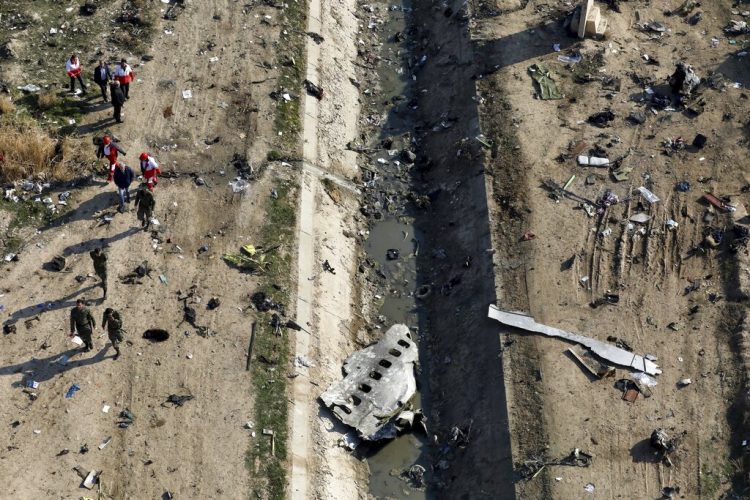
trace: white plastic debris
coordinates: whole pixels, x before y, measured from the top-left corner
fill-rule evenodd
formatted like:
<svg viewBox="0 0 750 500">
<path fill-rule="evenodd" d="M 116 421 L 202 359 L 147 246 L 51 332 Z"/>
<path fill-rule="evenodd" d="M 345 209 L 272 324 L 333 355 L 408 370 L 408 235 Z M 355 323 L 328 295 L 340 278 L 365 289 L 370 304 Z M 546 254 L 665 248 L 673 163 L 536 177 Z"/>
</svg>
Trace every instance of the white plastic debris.
<svg viewBox="0 0 750 500">
<path fill-rule="evenodd" d="M 684 387 L 689 385 L 692 384 L 692 380 L 689 378 L 684 378 L 678 381 L 678 385 L 681 387 Z"/>
<path fill-rule="evenodd" d="M 640 223 L 644 223 L 648 222 L 651 218 L 651 216 L 644 212 L 640 212 L 631 216 L 629 219 L 632 222 Z"/>
<path fill-rule="evenodd" d="M 110 435 L 109 437 L 108 437 L 98 445 L 99 450 L 102 450 L 111 442 L 112 438 Z"/>
<path fill-rule="evenodd" d="M 651 204 L 653 204 L 659 202 L 660 200 L 656 195 L 649 190 L 643 186 L 636 188 L 636 191 L 640 192 L 644 199 L 645 199 Z"/>
<path fill-rule="evenodd" d="M 667 229 L 672 230 L 673 230 L 677 228 L 679 224 L 677 222 L 672 219 L 668 219 L 665 223 Z"/>
<path fill-rule="evenodd" d="M 32 84 L 28 84 L 23 86 L 18 86 L 17 89 L 22 91 L 31 93 L 40 91 L 42 87 Z"/>
<path fill-rule="evenodd" d="M 349 432 L 342 436 L 339 440 L 338 445 L 350 451 L 354 451 L 361 442 L 361 439 L 353 432 Z"/>
<path fill-rule="evenodd" d="M 233 193 L 239 193 L 244 192 L 247 187 L 248 187 L 248 183 L 242 179 L 238 179 L 238 180 L 228 183 L 231 187 Z"/>
<path fill-rule="evenodd" d="M 657 383 L 656 379 L 643 372 L 637 372 L 632 375 L 633 379 L 639 382 L 648 387 L 656 387 Z"/>
<path fill-rule="evenodd" d="M 108 413 L 110 409 L 110 406 L 108 405 L 104 405 L 101 410 L 104 413 Z"/>
<path fill-rule="evenodd" d="M 294 362 L 294 366 L 297 367 L 311 367 L 316 366 L 309 359 L 303 356 L 296 356 Z"/>
<path fill-rule="evenodd" d="M 191 99 L 193 95 L 192 96 L 192 91 L 188 89 L 189 90 L 183 90 L 182 93 L 182 97 L 185 99 Z"/>
<path fill-rule="evenodd" d="M 584 490 L 589 493 L 594 493 L 595 489 L 595 485 L 591 483 L 589 483 L 585 485 Z"/>
<path fill-rule="evenodd" d="M 605 166 L 609 165 L 610 161 L 608 158 L 597 157 L 591 156 L 591 157 L 583 155 L 579 155 L 577 160 L 580 165 L 595 166 Z"/>
</svg>

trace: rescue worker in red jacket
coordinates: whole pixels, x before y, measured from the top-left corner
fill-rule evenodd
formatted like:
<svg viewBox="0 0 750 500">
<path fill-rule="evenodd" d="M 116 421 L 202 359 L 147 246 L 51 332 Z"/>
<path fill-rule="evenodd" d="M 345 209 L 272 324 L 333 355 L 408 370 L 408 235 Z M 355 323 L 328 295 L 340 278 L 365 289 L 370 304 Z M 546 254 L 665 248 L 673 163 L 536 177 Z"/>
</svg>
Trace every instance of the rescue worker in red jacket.
<svg viewBox="0 0 750 500">
<path fill-rule="evenodd" d="M 70 93 L 74 92 L 75 88 L 75 81 L 78 80 L 84 95 L 87 91 L 81 76 L 82 69 L 77 55 L 73 54 L 66 62 L 66 72 L 70 79 Z"/>
<path fill-rule="evenodd" d="M 129 85 L 133 80 L 135 76 L 133 72 L 131 67 L 127 64 L 126 59 L 123 58 L 118 65 L 115 70 L 115 79 L 120 82 L 120 86 L 124 95 L 126 100 L 129 99 Z"/>
<path fill-rule="evenodd" d="M 118 156 L 121 152 L 122 156 L 126 156 L 125 151 L 107 135 L 105 135 L 102 140 L 97 151 L 97 159 L 107 158 L 109 165 L 107 182 L 111 182 L 113 179 L 114 170 L 118 160 Z"/>
<path fill-rule="evenodd" d="M 147 186 L 151 192 L 158 183 L 157 174 L 162 174 L 158 164 L 155 159 L 146 152 L 140 154 L 140 166 L 141 172 L 145 179 Z"/>
</svg>

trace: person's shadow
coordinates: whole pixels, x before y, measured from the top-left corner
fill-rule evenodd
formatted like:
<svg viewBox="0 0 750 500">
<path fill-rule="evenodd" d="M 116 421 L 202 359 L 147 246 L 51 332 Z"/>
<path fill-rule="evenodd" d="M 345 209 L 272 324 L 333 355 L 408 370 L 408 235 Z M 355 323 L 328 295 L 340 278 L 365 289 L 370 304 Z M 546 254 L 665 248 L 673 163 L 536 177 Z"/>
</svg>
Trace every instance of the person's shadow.
<svg viewBox="0 0 750 500">
<path fill-rule="evenodd" d="M 100 285 L 96 284 L 78 290 L 66 296 L 54 301 L 44 302 L 26 307 L 12 313 L 3 325 L 13 324 L 22 319 L 33 317 L 47 312 L 75 306 L 76 302 L 73 298 Z"/>
<path fill-rule="evenodd" d="M 62 255 L 67 257 L 73 254 L 78 254 L 90 251 L 100 247 L 108 247 L 113 243 L 142 231 L 142 229 L 138 227 L 132 227 L 128 229 L 110 237 L 102 238 L 95 238 L 71 245 L 62 250 Z"/>
<path fill-rule="evenodd" d="M 69 349 L 45 358 L 32 358 L 27 361 L 0 367 L 0 377 L 20 373 L 25 375 L 23 380 L 12 382 L 11 387 L 21 387 L 25 386 L 27 380 L 31 380 L 41 383 L 49 381 L 56 376 L 73 369 L 98 363 L 106 358 L 106 353 L 110 347 L 110 343 L 106 343 L 93 357 L 78 359 L 71 359 L 81 350 L 75 349 Z M 64 355 L 69 358 L 64 364 L 59 361 Z"/>
</svg>

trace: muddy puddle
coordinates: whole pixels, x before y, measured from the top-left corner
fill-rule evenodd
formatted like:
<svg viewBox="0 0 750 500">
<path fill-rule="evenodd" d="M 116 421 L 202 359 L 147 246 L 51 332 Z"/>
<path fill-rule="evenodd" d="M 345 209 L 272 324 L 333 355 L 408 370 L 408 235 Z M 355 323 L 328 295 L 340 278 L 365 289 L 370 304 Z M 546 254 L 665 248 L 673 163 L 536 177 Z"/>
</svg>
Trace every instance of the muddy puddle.
<svg viewBox="0 0 750 500">
<path fill-rule="evenodd" d="M 360 158 L 370 178 L 370 188 L 365 198 L 373 213 L 365 249 L 367 258 L 376 265 L 382 278 L 375 292 L 377 305 L 372 320 L 383 331 L 395 323 L 403 323 L 412 328 L 415 341 L 419 342 L 420 307 L 415 296 L 417 289 L 417 257 L 419 253 L 421 236 L 415 228 L 415 219 L 409 209 L 408 194 L 411 190 L 410 164 L 403 152 L 408 149 L 414 123 L 409 119 L 408 106 L 412 80 L 409 76 L 407 49 L 407 24 L 410 8 L 407 3 L 395 4 L 372 4 L 364 9 L 372 27 L 375 22 L 382 44 L 377 73 L 378 94 L 376 99 L 384 106 L 370 110 L 382 114 L 384 120 L 370 136 L 368 148 L 377 152 Z M 426 499 L 430 496 L 421 489 L 413 488 L 402 475 L 416 464 L 430 470 L 426 457 L 426 437 L 421 431 L 404 434 L 370 450 L 366 457 L 370 471 L 370 494 L 378 498 L 403 498 Z M 418 392 L 410 403 L 414 409 L 423 409 L 427 401 L 425 373 L 421 370 L 417 374 Z"/>
<path fill-rule="evenodd" d="M 391 216 L 373 224 L 366 245 L 367 256 L 377 263 L 387 278 L 381 296 L 382 304 L 377 313 L 376 322 L 380 323 L 383 330 L 395 323 L 403 323 L 411 327 L 419 324 L 419 309 L 415 297 L 417 286 L 417 273 L 416 258 L 419 248 L 419 236 L 416 232 L 410 217 Z M 379 498 L 400 498 L 407 495 L 411 498 L 428 498 L 425 492 L 411 488 L 400 475 L 416 464 L 430 470 L 426 460 L 425 437 L 421 432 L 404 434 L 378 448 L 373 448 L 367 459 L 370 471 L 370 493 Z M 426 386 L 423 373 L 417 373 L 418 392 L 411 401 L 412 407 L 424 409 L 422 393 Z M 418 341 L 418 334 L 413 337 Z"/>
</svg>

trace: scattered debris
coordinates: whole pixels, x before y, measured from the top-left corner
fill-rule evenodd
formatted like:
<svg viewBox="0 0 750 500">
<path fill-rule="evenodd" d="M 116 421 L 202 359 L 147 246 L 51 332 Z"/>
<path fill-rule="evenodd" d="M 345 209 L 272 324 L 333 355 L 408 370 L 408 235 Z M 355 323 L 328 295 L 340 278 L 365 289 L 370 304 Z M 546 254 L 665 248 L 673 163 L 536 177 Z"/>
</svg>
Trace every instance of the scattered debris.
<svg viewBox="0 0 750 500">
<path fill-rule="evenodd" d="M 691 66 L 683 62 L 678 62 L 676 65 L 676 69 L 669 79 L 669 83 L 673 91 L 674 92 L 683 96 L 689 96 L 700 83 L 700 79 Z"/>
<path fill-rule="evenodd" d="M 73 384 L 68 390 L 65 395 L 65 398 L 72 398 L 75 394 L 77 392 L 82 389 L 77 384 Z"/>
<path fill-rule="evenodd" d="M 426 486 L 424 477 L 426 470 L 424 467 L 418 464 L 415 464 L 401 472 L 401 477 L 405 479 L 408 483 L 410 487 L 416 489 L 421 490 L 425 488 Z"/>
<path fill-rule="evenodd" d="M 171 404 L 175 407 L 179 407 L 183 406 L 185 402 L 189 401 L 194 399 L 195 397 L 191 395 L 179 395 L 173 394 L 168 397 L 166 402 L 162 406 L 166 404 Z"/>
<path fill-rule="evenodd" d="M 309 94 L 320 100 L 323 98 L 324 93 L 323 89 L 306 78 L 303 83 L 308 94 Z"/>
<path fill-rule="evenodd" d="M 66 260 L 64 256 L 58 255 L 51 260 L 49 264 L 49 269 L 55 271 L 60 272 L 64 270 L 66 266 Z"/>
<path fill-rule="evenodd" d="M 575 447 L 570 454 L 559 459 L 552 459 L 546 458 L 544 452 L 540 453 L 539 456 L 529 458 L 522 463 L 518 468 L 518 472 L 521 478 L 526 480 L 530 480 L 537 476 L 545 467 L 550 466 L 590 467 L 593 461 L 593 455 L 586 453 Z"/>
<path fill-rule="evenodd" d="M 135 416 L 127 407 L 120 412 L 119 416 L 119 420 L 117 424 L 119 428 L 127 428 L 135 422 Z"/>
<path fill-rule="evenodd" d="M 737 208 L 726 203 L 718 198 L 712 194 L 708 192 L 704 192 L 702 198 L 707 202 L 713 206 L 725 212 L 734 212 Z"/>
<path fill-rule="evenodd" d="M 274 301 L 263 292 L 259 291 L 251 295 L 251 300 L 253 304 L 258 311 L 263 312 L 274 310 L 278 311 L 283 314 L 284 314 L 285 309 L 283 304 Z"/>
<path fill-rule="evenodd" d="M 111 441 L 112 440 L 112 436 L 109 436 L 103 440 L 98 446 L 98 448 L 99 450 L 103 450 Z"/>
<path fill-rule="evenodd" d="M 98 483 L 98 477 L 101 472 L 97 472 L 96 470 L 91 470 L 85 478 L 83 482 L 83 486 L 88 489 L 93 489 L 94 485 Z"/>
<path fill-rule="evenodd" d="M 611 110 L 607 110 L 598 112 L 591 115 L 587 118 L 587 122 L 598 127 L 603 128 L 609 126 L 609 123 L 614 120 L 615 116 Z"/>
<path fill-rule="evenodd" d="M 673 466 L 672 462 L 668 456 L 676 451 L 682 438 L 687 435 L 686 431 L 676 438 L 670 438 L 664 429 L 660 428 L 656 428 L 652 433 L 650 437 L 650 443 L 651 447 L 657 450 L 657 455 L 664 464 L 668 466 Z"/>
<path fill-rule="evenodd" d="M 335 268 L 333 268 L 330 264 L 328 260 L 325 260 L 323 263 L 323 270 L 332 274 L 336 274 Z"/>
<path fill-rule="evenodd" d="M 598 378 L 614 376 L 615 372 L 614 367 L 602 363 L 595 359 L 591 352 L 579 345 L 575 345 L 568 349 L 568 351 L 589 373 Z"/>
<path fill-rule="evenodd" d="M 655 204 L 661 200 L 653 193 L 649 190 L 643 186 L 641 186 L 635 189 L 640 193 L 643 198 L 651 204 Z"/>
</svg>

